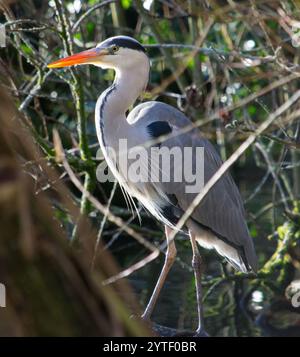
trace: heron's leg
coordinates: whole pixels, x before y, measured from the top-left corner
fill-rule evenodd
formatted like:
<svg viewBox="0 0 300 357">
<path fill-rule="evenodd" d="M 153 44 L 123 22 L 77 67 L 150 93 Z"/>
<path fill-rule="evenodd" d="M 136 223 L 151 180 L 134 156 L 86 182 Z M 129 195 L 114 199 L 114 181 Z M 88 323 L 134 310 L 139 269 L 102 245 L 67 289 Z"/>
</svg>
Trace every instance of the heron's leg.
<svg viewBox="0 0 300 357">
<path fill-rule="evenodd" d="M 165 232 L 168 245 L 167 248 L 165 260 L 164 265 L 161 272 L 153 292 L 151 297 L 145 310 L 142 316 L 143 319 L 148 320 L 149 320 L 151 315 L 153 311 L 159 295 L 162 288 L 164 284 L 166 278 L 175 260 L 177 252 L 176 247 L 174 241 L 174 239 L 170 240 L 169 236 L 172 231 L 172 229 L 166 226 L 165 227 Z"/>
<path fill-rule="evenodd" d="M 196 287 L 197 302 L 198 322 L 198 327 L 196 332 L 197 336 L 207 336 L 207 334 L 204 329 L 204 320 L 203 313 L 202 296 L 203 296 L 202 292 L 201 277 L 202 273 L 201 271 L 202 259 L 200 254 L 198 248 L 195 235 L 190 231 L 189 233 L 191 242 L 193 255 L 192 260 L 192 265 L 194 272 Z"/>
</svg>

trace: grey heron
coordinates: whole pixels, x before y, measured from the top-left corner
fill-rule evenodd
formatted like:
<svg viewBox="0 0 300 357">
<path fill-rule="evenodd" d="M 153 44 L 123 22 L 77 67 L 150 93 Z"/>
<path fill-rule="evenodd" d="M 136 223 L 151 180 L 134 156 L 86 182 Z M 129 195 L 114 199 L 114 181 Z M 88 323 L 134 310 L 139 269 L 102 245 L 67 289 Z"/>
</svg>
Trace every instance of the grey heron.
<svg viewBox="0 0 300 357">
<path fill-rule="evenodd" d="M 185 176 L 179 183 L 174 178 L 168 182 L 162 180 L 142 180 L 138 182 L 131 180 L 118 164 L 116 158 L 108 148 L 112 148 L 119 156 L 123 154 L 120 149 L 120 140 L 126 140 L 128 149 L 142 147 L 148 151 L 153 148 L 163 146 L 169 148 L 178 147 L 182 150 L 187 147 L 195 148 L 199 147 L 204 148 L 204 183 L 208 181 L 221 165 L 222 161 L 212 144 L 202 136 L 197 127 L 186 131 L 181 129 L 191 126 L 192 122 L 179 110 L 162 102 L 150 101 L 139 104 L 126 116 L 128 109 L 132 106 L 148 84 L 150 63 L 144 47 L 135 39 L 125 36 L 116 36 L 105 40 L 93 48 L 51 63 L 48 67 L 57 68 L 83 64 L 91 64 L 102 68 L 115 70 L 115 78 L 113 84 L 99 96 L 95 110 L 95 121 L 98 140 L 109 167 L 129 197 L 134 197 L 160 221 L 165 225 L 165 233 L 168 245 L 163 267 L 152 295 L 142 317 L 146 320 L 150 318 L 166 277 L 174 262 L 176 255 L 175 242 L 169 237 L 179 219 L 192 202 L 197 192 L 187 192 Z M 215 185 L 187 221 L 185 229 L 190 238 L 193 253 L 192 264 L 195 276 L 198 310 L 198 322 L 197 335 L 204 335 L 203 322 L 201 275 L 201 259 L 197 244 L 209 249 L 214 249 L 238 270 L 246 273 L 257 270 L 257 259 L 253 243 L 247 227 L 242 200 L 238 189 L 229 173 L 225 173 Z M 144 165 L 152 170 L 156 164 L 160 170 L 166 170 L 158 162 L 149 164 L 148 160 Z M 155 140 L 161 137 L 165 139 L 158 144 Z M 196 164 L 195 154 L 192 159 L 192 167 Z M 172 168 L 177 170 L 184 170 L 182 166 Z"/>
</svg>

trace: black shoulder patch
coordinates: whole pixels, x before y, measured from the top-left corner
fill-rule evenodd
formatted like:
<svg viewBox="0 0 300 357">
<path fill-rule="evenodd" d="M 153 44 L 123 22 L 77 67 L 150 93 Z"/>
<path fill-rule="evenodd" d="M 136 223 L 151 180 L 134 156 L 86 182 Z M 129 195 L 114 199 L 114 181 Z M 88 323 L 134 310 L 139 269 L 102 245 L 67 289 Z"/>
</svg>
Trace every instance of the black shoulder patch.
<svg viewBox="0 0 300 357">
<path fill-rule="evenodd" d="M 175 226 L 178 222 L 180 217 L 177 217 L 177 215 L 175 213 L 172 205 L 167 205 L 161 208 L 161 212 L 164 218 L 169 222 Z"/>
<path fill-rule="evenodd" d="M 161 136 L 169 134 L 172 132 L 172 129 L 168 122 L 162 121 L 157 121 L 152 123 L 147 126 L 147 130 L 151 137 L 154 138 L 158 138 Z"/>
<path fill-rule="evenodd" d="M 162 207 L 161 208 L 161 212 L 165 219 L 175 226 L 184 213 L 181 208 L 177 205 L 177 199 L 175 195 L 170 195 L 175 197 L 171 197 L 171 198 L 173 202 L 169 204 Z M 186 226 L 185 226 L 180 229 L 185 233 L 188 233 L 188 230 Z M 168 195 L 169 197 L 171 196 L 169 195 Z"/>
</svg>

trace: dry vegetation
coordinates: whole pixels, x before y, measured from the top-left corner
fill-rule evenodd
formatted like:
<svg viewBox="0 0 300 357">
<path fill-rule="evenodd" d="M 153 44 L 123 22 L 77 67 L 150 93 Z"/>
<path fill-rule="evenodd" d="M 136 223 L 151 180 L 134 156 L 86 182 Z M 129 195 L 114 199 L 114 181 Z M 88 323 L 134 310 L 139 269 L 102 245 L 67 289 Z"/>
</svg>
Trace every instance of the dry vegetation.
<svg viewBox="0 0 300 357">
<path fill-rule="evenodd" d="M 132 307 L 127 285 L 120 277 L 125 277 L 144 268 L 163 251 L 161 226 L 142 212 L 143 226 L 133 217 L 116 185 L 98 183 L 95 174 L 97 165 L 102 161 L 98 156 L 93 114 L 96 99 L 112 80 L 114 74 L 90 67 L 53 71 L 45 66 L 52 60 L 95 45 L 109 36 L 123 34 L 135 37 L 147 47 L 152 63 L 152 76 L 143 100 L 153 99 L 166 102 L 182 110 L 218 148 L 227 168 L 232 165 L 231 170 L 242 191 L 250 230 L 258 252 L 260 269 L 257 276 L 245 276 L 234 273 L 210 252 L 205 254 L 208 276 L 204 283 L 208 319 L 214 319 L 221 306 L 225 317 L 243 314 L 242 324 L 252 327 L 257 320 L 264 334 L 299 335 L 299 309 L 292 309 L 286 289 L 300 275 L 300 107 L 299 103 L 300 91 L 300 1 L 254 0 L 156 1 L 123 1 L 0 0 L 0 22 L 4 24 L 7 36 L 6 46 L 0 49 L 0 109 L 0 281 L 6 284 L 12 308 L 5 310 L 7 324 L 0 318 L 0 334 L 27 335 L 71 335 L 144 334 L 135 321 L 127 319 Z M 103 245 L 122 244 L 118 237 L 136 240 L 143 255 L 133 256 L 129 248 L 120 261 L 122 268 L 116 268 Z M 236 316 L 226 330 L 218 327 L 208 332 L 224 335 L 259 334 L 256 329 L 241 327 Z M 41 321 L 41 312 L 47 311 L 48 301 L 55 302 L 55 308 Z M 264 294 L 258 307 L 252 292 Z M 101 282 L 111 277 L 114 284 L 103 287 Z M 241 306 L 229 309 L 238 297 Z M 188 264 L 179 258 L 182 269 L 189 269 Z M 124 297 L 125 307 L 120 302 L 120 295 Z M 286 313 L 283 321 L 280 313 Z"/>
</svg>

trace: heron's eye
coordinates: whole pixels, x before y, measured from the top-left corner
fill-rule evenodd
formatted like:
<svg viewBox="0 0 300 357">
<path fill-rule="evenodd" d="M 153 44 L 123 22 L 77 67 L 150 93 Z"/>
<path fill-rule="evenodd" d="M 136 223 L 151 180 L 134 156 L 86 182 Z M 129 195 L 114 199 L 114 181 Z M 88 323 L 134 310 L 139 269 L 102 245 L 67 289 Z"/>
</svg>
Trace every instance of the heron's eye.
<svg viewBox="0 0 300 357">
<path fill-rule="evenodd" d="M 115 45 L 113 47 L 112 45 L 112 50 L 114 53 L 118 51 L 119 50 L 119 46 Z"/>
</svg>

